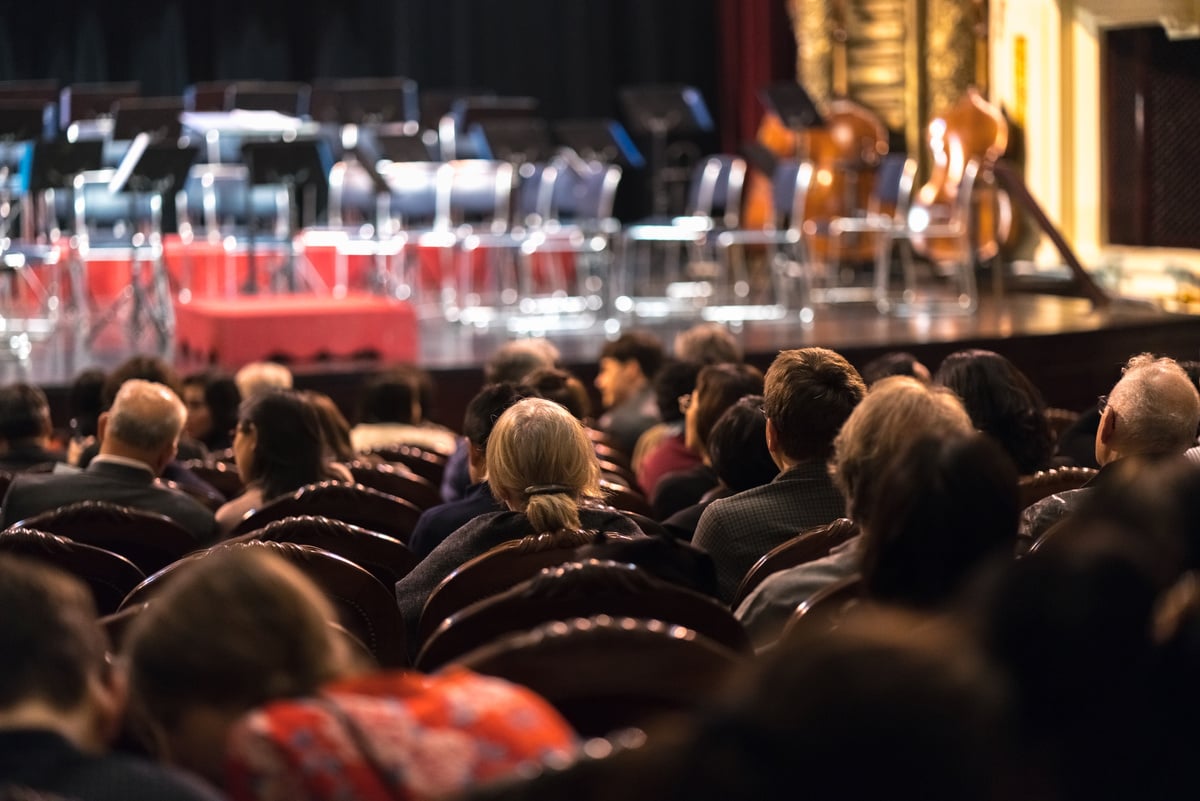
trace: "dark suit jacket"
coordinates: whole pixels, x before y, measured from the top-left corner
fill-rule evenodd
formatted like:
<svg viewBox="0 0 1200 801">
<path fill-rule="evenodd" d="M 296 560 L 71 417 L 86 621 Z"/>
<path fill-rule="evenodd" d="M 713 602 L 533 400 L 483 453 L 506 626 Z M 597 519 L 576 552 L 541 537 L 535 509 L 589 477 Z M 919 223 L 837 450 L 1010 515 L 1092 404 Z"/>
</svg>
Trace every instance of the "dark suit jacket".
<svg viewBox="0 0 1200 801">
<path fill-rule="evenodd" d="M 154 476 L 148 468 L 144 470 L 122 464 L 93 461 L 86 470 L 76 473 L 21 474 L 15 477 L 3 501 L 0 522 L 6 527 L 40 513 L 84 500 L 107 501 L 136 509 L 165 515 L 179 523 L 192 534 L 200 544 L 207 544 L 215 538 L 215 520 L 212 512 L 184 493 L 156 485 Z"/>
</svg>

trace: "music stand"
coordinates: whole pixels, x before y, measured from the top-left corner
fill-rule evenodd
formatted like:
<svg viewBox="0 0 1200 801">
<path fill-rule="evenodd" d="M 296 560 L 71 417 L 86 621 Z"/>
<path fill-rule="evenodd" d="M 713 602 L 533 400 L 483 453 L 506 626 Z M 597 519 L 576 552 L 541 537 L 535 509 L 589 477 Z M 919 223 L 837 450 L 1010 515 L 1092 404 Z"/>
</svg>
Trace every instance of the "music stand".
<svg viewBox="0 0 1200 801">
<path fill-rule="evenodd" d="M 135 82 L 106 84 L 75 84 L 62 89 L 59 100 L 59 126 L 65 130 L 71 123 L 101 118 L 109 116 L 114 104 L 122 100 L 140 96 L 140 84 Z"/>
<path fill-rule="evenodd" d="M 326 82 L 313 87 L 310 104 L 311 116 L 316 121 L 358 125 L 400 122 L 416 122 L 419 115 L 416 82 L 407 78 L 397 77 L 378 79 L 352 79 Z"/>
<path fill-rule="evenodd" d="M 547 123 L 539 118 L 504 118 L 474 123 L 469 132 L 469 136 L 477 153 L 482 157 L 507 161 L 517 165 L 524 163 L 542 161 L 549 157 L 553 150 Z"/>
<path fill-rule="evenodd" d="M 152 325 L 157 336 L 160 353 L 167 351 L 174 330 L 174 314 L 170 289 L 161 240 L 163 199 L 173 197 L 175 191 L 183 187 L 191 167 L 199 155 L 199 149 L 194 146 L 181 147 L 173 143 L 155 143 L 150 133 L 137 133 L 107 187 L 111 194 L 127 193 L 130 197 L 131 223 L 135 220 L 139 202 L 144 196 L 158 197 L 158 203 L 150 202 L 150 230 L 147 239 L 151 247 L 152 259 L 151 274 L 148 281 L 143 279 L 141 261 L 135 254 L 131 262 L 131 281 L 118 298 L 90 328 L 86 338 L 90 345 L 105 325 L 112 321 L 123 307 L 130 305 L 129 329 L 131 342 L 137 344 L 145 320 Z"/>
<path fill-rule="evenodd" d="M 328 194 L 328 177 L 332 162 L 327 141 L 317 138 L 300 138 L 292 140 L 246 142 L 241 147 L 242 158 L 248 169 L 251 185 L 282 185 L 287 192 L 288 212 L 284 262 L 270 278 L 271 286 L 281 284 L 291 293 L 297 290 L 297 280 L 293 237 L 299 226 L 298 221 L 306 218 L 305 210 L 313 220 L 326 206 Z M 247 295 L 259 292 L 253 245 L 253 224 L 250 228 L 249 257 L 250 261 L 248 281 L 244 289 Z"/>
<path fill-rule="evenodd" d="M 381 130 L 373 133 L 376 156 L 376 160 L 385 159 L 395 162 L 424 162 L 432 159 L 429 147 L 420 133 L 414 134 L 409 134 L 398 132 L 385 132 Z M 366 136 L 359 140 L 363 142 Z"/>
<path fill-rule="evenodd" d="M 599 161 L 603 163 L 616 163 L 628 168 L 640 168 L 645 166 L 645 160 L 622 125 L 614 119 L 578 119 L 561 121 L 554 124 L 554 133 L 560 144 L 572 150 L 581 158 L 587 161 Z"/>
<path fill-rule="evenodd" d="M 113 105 L 113 126 L 112 139 L 117 140 L 131 140 L 141 133 L 149 133 L 154 141 L 177 141 L 183 132 L 180 117 L 184 109 L 182 98 L 128 98 L 119 101 Z"/>
<path fill-rule="evenodd" d="M 825 128 L 826 122 L 813 100 L 801 84 L 793 82 L 781 82 L 766 86 L 760 90 L 759 97 L 764 106 L 782 121 L 786 127 L 794 131 L 810 128 Z"/>
<path fill-rule="evenodd" d="M 528 119 L 537 115 L 538 101 L 531 97 L 520 97 L 483 96 L 459 98 L 455 100 L 450 110 L 438 124 L 439 141 L 443 158 L 447 160 L 466 156 L 458 146 L 459 133 L 467 133 L 476 125 L 503 120 Z"/>
<path fill-rule="evenodd" d="M 651 139 L 650 162 L 652 190 L 652 208 L 655 215 L 669 214 L 669 200 L 663 173 L 666 165 L 667 140 L 670 135 L 706 133 L 713 130 L 713 122 L 699 89 L 684 85 L 651 85 L 623 88 L 620 92 L 620 100 L 628 122 L 633 130 L 649 135 Z"/>
</svg>

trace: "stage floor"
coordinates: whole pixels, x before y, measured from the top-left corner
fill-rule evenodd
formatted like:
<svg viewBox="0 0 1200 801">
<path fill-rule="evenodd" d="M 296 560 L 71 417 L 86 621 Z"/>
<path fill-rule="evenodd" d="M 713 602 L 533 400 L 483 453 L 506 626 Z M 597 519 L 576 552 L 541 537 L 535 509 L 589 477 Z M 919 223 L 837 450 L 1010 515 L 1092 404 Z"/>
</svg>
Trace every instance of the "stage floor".
<svg viewBox="0 0 1200 801">
<path fill-rule="evenodd" d="M 1115 381 L 1121 364 L 1132 354 L 1148 350 L 1182 359 L 1200 359 L 1200 316 L 1168 313 L 1144 304 L 1118 302 L 1106 309 L 1094 310 L 1087 300 L 1057 296 L 1015 294 L 999 299 L 984 296 L 977 312 L 970 315 L 883 316 L 870 306 L 846 304 L 819 308 L 810 324 L 797 318 L 732 324 L 751 362 L 765 368 L 780 349 L 819 345 L 837 350 L 858 366 L 888 350 L 910 350 L 933 370 L 946 354 L 967 347 L 988 348 L 1008 356 L 1040 386 L 1053 406 L 1086 408 Z M 500 343 L 522 335 L 508 330 L 461 326 L 427 320 L 420 323 L 419 362 L 435 375 L 439 389 L 438 420 L 457 427 L 465 404 L 481 383 L 481 366 Z M 154 352 L 150 337 L 134 348 L 121 328 L 112 327 L 90 348 L 83 347 L 67 325 L 48 341 L 35 343 L 26 363 L 11 358 L 0 362 L 0 381 L 26 380 L 45 386 L 57 408 L 72 377 L 87 367 L 109 368 L 135 352 Z M 649 319 L 567 320 L 566 325 L 544 333 L 562 350 L 563 362 L 589 384 L 595 374 L 595 363 L 604 341 L 634 327 L 657 333 L 669 347 L 674 334 L 701 319 L 699 315 Z M 381 366 L 376 360 L 331 360 L 291 364 L 299 385 L 329 393 L 347 410 L 353 409 L 353 397 L 363 377 Z M 195 359 L 184 359 L 170 347 L 170 356 L 182 373 L 205 366 Z"/>
</svg>

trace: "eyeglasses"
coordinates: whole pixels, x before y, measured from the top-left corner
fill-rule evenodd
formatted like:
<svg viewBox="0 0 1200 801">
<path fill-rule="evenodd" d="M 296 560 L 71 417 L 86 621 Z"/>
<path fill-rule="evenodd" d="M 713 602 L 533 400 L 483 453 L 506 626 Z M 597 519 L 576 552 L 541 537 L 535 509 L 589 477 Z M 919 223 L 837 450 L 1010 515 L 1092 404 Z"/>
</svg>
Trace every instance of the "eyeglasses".
<svg viewBox="0 0 1200 801">
<path fill-rule="evenodd" d="M 693 393 L 689 393 L 678 396 L 678 407 L 680 412 L 686 414 L 693 401 Z"/>
</svg>

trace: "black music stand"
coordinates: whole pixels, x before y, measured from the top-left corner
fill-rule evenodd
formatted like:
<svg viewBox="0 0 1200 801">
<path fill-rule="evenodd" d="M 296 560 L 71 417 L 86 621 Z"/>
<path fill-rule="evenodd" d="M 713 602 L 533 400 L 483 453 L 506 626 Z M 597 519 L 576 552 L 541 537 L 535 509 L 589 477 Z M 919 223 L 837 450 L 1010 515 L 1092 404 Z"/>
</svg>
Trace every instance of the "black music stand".
<svg viewBox="0 0 1200 801">
<path fill-rule="evenodd" d="M 603 119 L 581 119 L 560 121 L 554 124 L 554 133 L 561 145 L 572 150 L 585 161 L 599 161 L 603 163 L 615 163 L 628 168 L 641 168 L 645 166 L 645 160 L 625 129 L 617 120 Z"/>
<path fill-rule="evenodd" d="M 620 100 L 628 122 L 633 130 L 651 136 L 650 162 L 652 194 L 652 210 L 655 215 L 669 214 L 669 201 L 664 172 L 668 137 L 673 134 L 692 134 L 712 132 L 714 125 L 702 95 L 698 89 L 684 85 L 653 85 L 623 88 L 620 92 Z"/>
<path fill-rule="evenodd" d="M 174 313 L 168 275 L 161 242 L 162 230 L 162 208 L 166 200 L 183 187 L 191 167 L 199 155 L 199 149 L 194 146 L 181 147 L 173 143 L 155 143 L 151 134 L 143 132 L 136 135 L 106 188 L 113 194 L 128 193 L 131 223 L 135 218 L 143 198 L 157 196 L 160 203 L 151 203 L 150 229 L 147 240 L 151 247 L 152 260 L 151 273 L 148 278 L 142 274 L 142 262 L 135 254 L 131 263 L 131 280 L 111 306 L 90 326 L 86 339 L 90 346 L 102 329 L 126 307 L 130 307 L 129 322 L 130 342 L 136 345 L 146 322 L 154 328 L 160 353 L 166 353 L 174 331 Z"/>
<path fill-rule="evenodd" d="M 533 118 L 538 113 L 538 102 L 535 98 L 520 96 L 482 96 L 460 98 L 454 102 L 450 110 L 441 120 L 438 127 L 440 148 L 444 159 L 462 158 L 476 155 L 464 151 L 459 142 L 460 135 L 468 136 L 473 126 L 502 121 Z"/>
<path fill-rule="evenodd" d="M 73 84 L 62 89 L 59 100 L 59 126 L 64 129 L 74 122 L 96 119 L 109 116 L 115 103 L 123 100 L 140 96 L 140 83 L 136 82 L 127 83 Z"/>
<path fill-rule="evenodd" d="M 766 86 L 760 90 L 759 97 L 764 106 L 782 121 L 786 127 L 794 131 L 798 131 L 810 128 L 823 128 L 827 124 L 812 98 L 800 84 L 793 82 L 781 82 Z"/>
<path fill-rule="evenodd" d="M 103 158 L 103 142 L 99 140 L 70 141 L 61 137 L 53 140 L 41 140 L 34 143 L 29 163 L 26 189 L 31 197 L 38 198 L 48 190 L 72 190 L 75 176 L 83 172 L 101 169 Z M 36 218 L 48 213 L 56 218 L 53 228 L 57 230 L 57 212 L 54 208 L 45 209 L 35 202 Z M 32 220 L 31 235 L 36 235 L 40 232 L 39 219 Z"/>
<path fill-rule="evenodd" d="M 183 133 L 180 117 L 184 110 L 183 98 L 129 98 L 118 101 L 113 107 L 113 125 L 112 140 L 131 140 L 141 133 L 149 133 L 154 141 L 177 141 Z"/>
<path fill-rule="evenodd" d="M 547 124 L 543 119 L 532 118 L 503 118 L 476 122 L 470 128 L 469 135 L 475 150 L 481 157 L 511 162 L 517 165 L 545 160 L 554 152 Z"/>
<path fill-rule="evenodd" d="M 0 100 L 0 200 L 8 201 L 11 176 L 20 167 L 19 163 L 28 151 L 19 144 L 41 138 L 45 130 L 47 113 L 50 106 L 37 100 Z M 11 221 L 15 215 L 11 213 L 0 213 L 0 241 L 7 240 Z M 23 220 L 32 215 L 29 191 L 24 191 L 20 197 Z M 30 228 L 27 238 L 32 238 L 32 229 Z M 4 248 L 0 245 L 0 254 Z"/>
<path fill-rule="evenodd" d="M 269 276 L 270 288 L 282 286 L 289 292 L 296 292 L 297 282 L 294 237 L 300 226 L 299 221 L 316 218 L 326 207 L 328 196 L 328 178 L 332 163 L 328 142 L 318 138 L 300 138 L 292 140 L 245 142 L 240 151 L 249 172 L 251 186 L 266 185 L 281 185 L 287 190 L 288 212 L 284 262 Z M 259 290 L 253 243 L 254 224 L 250 224 L 249 249 L 249 276 L 243 291 L 247 294 L 256 294 Z M 246 201 L 250 204 L 250 192 Z"/>
<path fill-rule="evenodd" d="M 398 132 L 386 132 L 382 130 L 375 132 L 370 138 L 374 140 L 374 149 L 376 160 L 385 159 L 395 162 L 423 162 L 432 160 L 429 146 L 421 133 L 409 134 Z M 362 136 L 360 143 L 367 138 Z"/>
<path fill-rule="evenodd" d="M 377 79 L 373 78 L 330 81 L 314 85 L 310 102 L 311 117 L 316 121 L 363 125 L 400 122 L 416 123 L 419 116 L 416 81 L 403 77 Z"/>
</svg>

